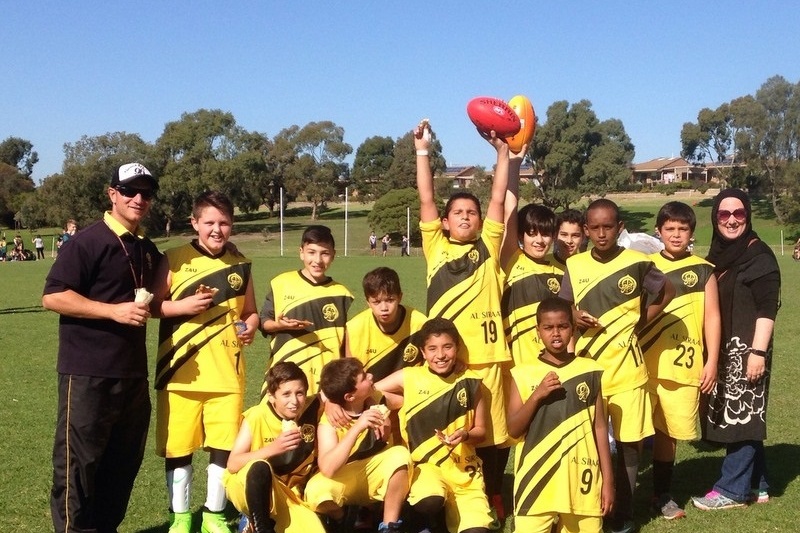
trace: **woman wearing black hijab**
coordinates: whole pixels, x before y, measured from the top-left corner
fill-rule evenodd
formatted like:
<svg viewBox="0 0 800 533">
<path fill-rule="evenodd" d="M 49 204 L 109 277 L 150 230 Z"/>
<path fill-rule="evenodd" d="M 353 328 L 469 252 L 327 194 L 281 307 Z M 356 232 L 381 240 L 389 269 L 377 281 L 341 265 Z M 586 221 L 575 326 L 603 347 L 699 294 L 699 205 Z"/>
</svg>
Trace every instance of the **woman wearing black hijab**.
<svg viewBox="0 0 800 533">
<path fill-rule="evenodd" d="M 735 189 L 726 189 L 716 197 L 712 210 L 713 235 L 708 260 L 713 264 L 719 287 L 722 336 L 717 384 L 713 392 L 701 402 L 701 423 L 704 439 L 725 444 L 727 452 L 721 468 L 721 475 L 710 492 L 704 496 L 692 498 L 694 505 L 703 510 L 725 509 L 743 506 L 750 501 L 766 502 L 768 498 L 765 455 L 763 442 L 766 437 L 766 415 L 771 365 L 774 322 L 780 303 L 780 273 L 775 255 L 752 229 L 750 200 L 745 192 Z"/>
</svg>

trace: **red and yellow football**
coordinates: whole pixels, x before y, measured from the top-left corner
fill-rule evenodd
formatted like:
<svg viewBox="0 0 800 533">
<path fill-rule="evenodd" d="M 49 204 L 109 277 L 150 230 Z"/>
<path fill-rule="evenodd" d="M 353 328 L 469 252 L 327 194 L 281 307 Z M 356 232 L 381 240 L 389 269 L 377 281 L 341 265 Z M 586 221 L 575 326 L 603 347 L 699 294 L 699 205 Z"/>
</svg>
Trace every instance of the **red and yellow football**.
<svg viewBox="0 0 800 533">
<path fill-rule="evenodd" d="M 521 150 L 524 144 L 529 144 L 534 137 L 536 126 L 536 116 L 532 105 L 529 99 L 523 95 L 515 95 L 508 103 L 509 107 L 514 111 L 519 118 L 521 126 L 519 130 L 516 134 L 510 136 L 506 136 L 506 141 L 511 151 L 517 153 Z"/>
<path fill-rule="evenodd" d="M 519 131 L 521 126 L 519 117 L 517 115 L 506 102 L 498 98 L 481 96 L 474 98 L 467 103 L 467 113 L 470 119 L 479 131 L 487 134 L 494 129 L 498 137 L 506 137 L 514 135 Z"/>
</svg>

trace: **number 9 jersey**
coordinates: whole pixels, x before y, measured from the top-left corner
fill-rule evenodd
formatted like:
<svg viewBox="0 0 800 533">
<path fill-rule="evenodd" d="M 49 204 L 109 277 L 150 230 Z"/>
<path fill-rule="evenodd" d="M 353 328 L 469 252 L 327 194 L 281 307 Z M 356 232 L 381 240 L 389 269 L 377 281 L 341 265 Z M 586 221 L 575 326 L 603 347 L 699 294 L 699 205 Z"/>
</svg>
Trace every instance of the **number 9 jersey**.
<svg viewBox="0 0 800 533">
<path fill-rule="evenodd" d="M 601 501 L 602 480 L 599 457 L 593 429 L 597 399 L 601 391 L 602 367 L 590 358 L 576 357 L 560 367 L 541 360 L 516 366 L 510 370 L 522 400 L 525 403 L 550 370 L 556 372 L 563 388 L 552 392 L 534 414 L 523 440 L 515 445 L 514 478 L 514 503 L 516 516 L 526 516 L 553 513 L 595 516 L 602 516 Z"/>
</svg>

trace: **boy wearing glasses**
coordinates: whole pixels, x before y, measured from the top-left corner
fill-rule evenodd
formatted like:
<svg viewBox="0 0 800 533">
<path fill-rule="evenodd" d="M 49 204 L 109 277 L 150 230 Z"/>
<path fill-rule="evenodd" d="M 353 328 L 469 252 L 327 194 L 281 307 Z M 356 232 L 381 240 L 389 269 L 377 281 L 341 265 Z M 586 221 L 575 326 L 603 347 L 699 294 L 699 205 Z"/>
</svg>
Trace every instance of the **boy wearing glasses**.
<svg viewBox="0 0 800 533">
<path fill-rule="evenodd" d="M 676 295 L 658 316 L 643 329 L 640 339 L 649 376 L 648 389 L 653 406 L 653 423 L 655 430 L 653 449 L 653 511 L 668 519 L 683 518 L 685 513 L 670 495 L 672 473 L 675 461 L 677 440 L 696 440 L 699 435 L 697 428 L 700 393 L 708 394 L 713 390 L 716 380 L 720 345 L 721 327 L 717 282 L 711 263 L 688 252 L 696 224 L 695 212 L 686 203 L 674 201 L 665 204 L 657 214 L 656 229 L 666 249 L 650 256 L 654 263 L 667 277 L 675 288 Z M 732 213 L 720 211 L 718 216 L 726 220 Z"/>
<path fill-rule="evenodd" d="M 150 294 L 161 255 L 156 247 L 140 230 L 140 222 L 148 213 L 158 183 L 148 169 L 137 162 L 120 166 L 113 174 L 108 192 L 111 208 L 102 219 L 74 236 L 70 245 L 62 248 L 47 277 L 42 302 L 45 308 L 59 313 L 58 384 L 58 413 L 53 452 L 53 484 L 51 494 L 51 512 L 55 531 L 116 531 L 124 518 L 134 482 L 143 458 L 151 411 L 149 395 L 145 326 L 150 314 L 149 304 L 136 295 Z"/>
</svg>

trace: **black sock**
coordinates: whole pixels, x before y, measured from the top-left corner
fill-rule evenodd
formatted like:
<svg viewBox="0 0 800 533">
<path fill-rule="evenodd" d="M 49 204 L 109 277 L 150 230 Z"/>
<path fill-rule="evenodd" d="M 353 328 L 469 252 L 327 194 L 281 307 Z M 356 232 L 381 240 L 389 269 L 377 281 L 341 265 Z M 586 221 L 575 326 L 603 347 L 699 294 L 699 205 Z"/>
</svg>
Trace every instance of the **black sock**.
<svg viewBox="0 0 800 533">
<path fill-rule="evenodd" d="M 270 466 L 264 461 L 260 461 L 253 464 L 247 474 L 245 489 L 245 497 L 250 513 L 250 518 L 255 533 L 273 533 L 274 529 L 275 523 L 270 516 L 272 485 L 272 472 Z"/>
<path fill-rule="evenodd" d="M 671 490 L 671 483 L 674 464 L 674 461 L 659 461 L 653 460 L 653 488 L 655 497 L 660 497 L 666 494 L 669 494 Z"/>
</svg>

